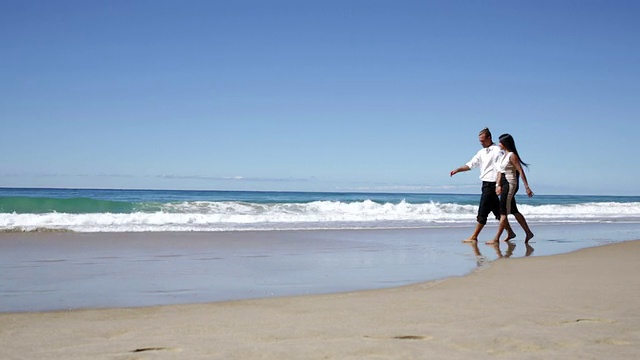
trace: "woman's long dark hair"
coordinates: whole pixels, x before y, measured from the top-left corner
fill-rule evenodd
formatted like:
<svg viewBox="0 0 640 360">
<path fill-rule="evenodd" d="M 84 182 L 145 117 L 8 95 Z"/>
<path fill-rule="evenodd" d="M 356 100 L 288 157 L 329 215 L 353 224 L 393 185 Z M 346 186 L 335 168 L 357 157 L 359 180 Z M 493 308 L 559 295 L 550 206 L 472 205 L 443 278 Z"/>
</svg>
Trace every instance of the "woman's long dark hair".
<svg viewBox="0 0 640 360">
<path fill-rule="evenodd" d="M 528 168 L 528 164 L 524 162 L 518 153 L 513 137 L 509 134 L 508 133 L 506 134 L 502 134 L 499 138 L 499 142 L 502 143 L 505 148 L 510 151 L 516 154 L 518 157 L 521 164 Z"/>
</svg>

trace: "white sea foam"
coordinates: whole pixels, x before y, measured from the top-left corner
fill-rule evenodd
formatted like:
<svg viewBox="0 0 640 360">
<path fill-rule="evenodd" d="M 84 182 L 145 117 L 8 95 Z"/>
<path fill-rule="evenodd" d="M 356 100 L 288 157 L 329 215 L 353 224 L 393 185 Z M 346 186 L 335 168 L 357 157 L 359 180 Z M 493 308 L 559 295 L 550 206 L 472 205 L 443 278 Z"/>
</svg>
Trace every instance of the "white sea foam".
<svg viewBox="0 0 640 360">
<path fill-rule="evenodd" d="M 435 202 L 420 204 L 413 204 L 402 201 L 396 204 L 388 203 L 381 204 L 368 200 L 359 202 L 320 201 L 306 203 L 263 204 L 240 202 L 188 202 L 165 204 L 161 211 L 118 214 L 109 213 L 77 214 L 58 213 L 30 214 L 0 213 L 0 231 L 30 231 L 36 229 L 62 229 L 83 232 L 174 231 L 272 230 L 294 229 L 399 228 L 466 225 L 475 223 L 477 206 Z M 640 203 L 585 203 L 565 205 L 538 205 L 518 204 L 519 208 L 529 222 L 599 222 L 622 221 L 640 222 Z"/>
</svg>

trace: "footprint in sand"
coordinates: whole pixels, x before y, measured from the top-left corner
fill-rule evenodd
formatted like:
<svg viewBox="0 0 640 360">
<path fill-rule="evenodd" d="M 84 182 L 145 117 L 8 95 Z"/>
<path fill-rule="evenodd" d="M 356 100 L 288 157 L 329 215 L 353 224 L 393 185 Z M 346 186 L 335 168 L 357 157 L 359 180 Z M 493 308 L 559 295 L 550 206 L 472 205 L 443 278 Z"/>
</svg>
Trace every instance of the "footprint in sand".
<svg viewBox="0 0 640 360">
<path fill-rule="evenodd" d="M 393 337 L 393 339 L 406 340 L 423 340 L 427 339 L 427 338 L 423 336 L 413 335 L 399 335 L 401 336 L 397 336 Z"/>
<path fill-rule="evenodd" d="M 170 351 L 175 352 L 180 351 L 182 350 L 178 348 L 164 347 L 147 347 L 143 348 L 139 348 L 134 350 L 129 351 L 135 353 L 143 352 L 162 351 Z"/>
<path fill-rule="evenodd" d="M 562 324 L 575 323 L 613 323 L 617 322 L 615 320 L 598 318 L 580 318 L 582 319 L 568 320 L 561 322 Z"/>
<path fill-rule="evenodd" d="M 431 336 L 410 335 L 401 335 L 389 337 L 377 336 L 370 336 L 366 335 L 363 337 L 367 338 L 380 339 L 384 339 L 405 340 L 430 340 L 434 338 Z"/>
</svg>

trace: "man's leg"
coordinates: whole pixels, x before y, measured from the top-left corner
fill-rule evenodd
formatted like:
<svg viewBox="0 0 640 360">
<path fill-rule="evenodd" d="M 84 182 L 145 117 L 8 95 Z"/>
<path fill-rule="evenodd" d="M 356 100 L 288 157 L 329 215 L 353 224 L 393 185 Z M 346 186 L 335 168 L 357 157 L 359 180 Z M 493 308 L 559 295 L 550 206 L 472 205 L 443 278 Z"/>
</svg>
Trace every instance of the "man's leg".
<svg viewBox="0 0 640 360">
<path fill-rule="evenodd" d="M 462 242 L 477 242 L 478 240 L 477 238 L 479 234 L 483 228 L 485 224 L 477 223 L 473 234 L 467 239 L 466 239 Z"/>
<path fill-rule="evenodd" d="M 477 219 L 477 223 L 474 231 L 472 235 L 467 239 L 462 242 L 473 242 L 478 241 L 478 236 L 487 222 L 487 218 L 493 207 L 492 201 L 492 191 L 495 197 L 495 185 L 492 189 L 489 183 L 483 183 L 481 197 L 479 205 Z"/>
</svg>

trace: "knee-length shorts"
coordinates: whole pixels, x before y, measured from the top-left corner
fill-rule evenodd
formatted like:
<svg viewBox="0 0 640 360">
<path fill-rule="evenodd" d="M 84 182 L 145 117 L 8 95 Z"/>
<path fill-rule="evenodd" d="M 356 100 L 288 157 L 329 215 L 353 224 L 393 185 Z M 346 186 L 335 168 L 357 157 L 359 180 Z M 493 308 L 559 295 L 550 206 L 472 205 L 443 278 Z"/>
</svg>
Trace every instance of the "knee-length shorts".
<svg viewBox="0 0 640 360">
<path fill-rule="evenodd" d="M 483 182 L 482 187 L 482 191 L 477 217 L 477 222 L 483 225 L 485 225 L 487 221 L 489 214 L 493 213 L 497 220 L 500 215 L 500 203 L 498 195 L 496 193 L 496 182 Z"/>
</svg>

